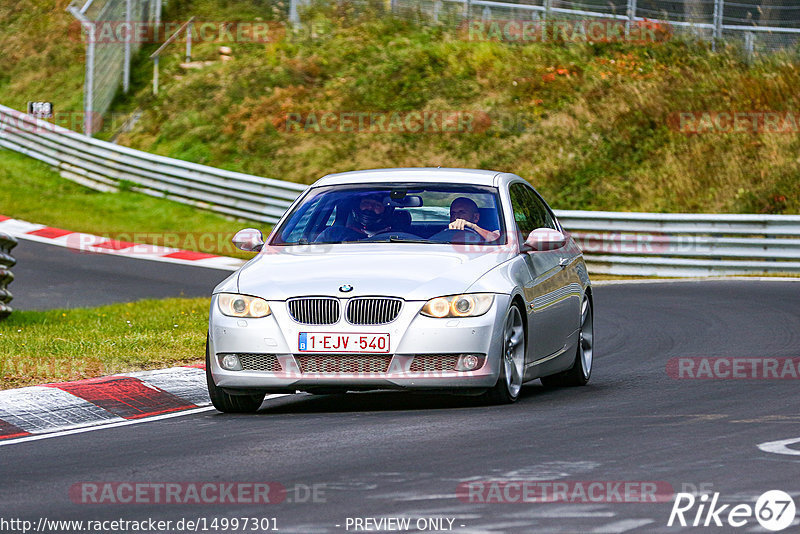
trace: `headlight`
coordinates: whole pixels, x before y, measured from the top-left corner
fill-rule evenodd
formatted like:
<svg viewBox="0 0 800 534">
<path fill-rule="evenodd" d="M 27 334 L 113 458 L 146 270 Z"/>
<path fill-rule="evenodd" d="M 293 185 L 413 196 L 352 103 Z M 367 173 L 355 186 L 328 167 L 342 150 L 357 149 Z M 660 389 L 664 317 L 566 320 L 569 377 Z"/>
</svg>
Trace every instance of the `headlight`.
<svg viewBox="0 0 800 534">
<path fill-rule="evenodd" d="M 444 297 L 439 297 L 429 300 L 423 307 L 420 313 L 426 316 L 438 318 L 454 318 L 479 316 L 485 314 L 490 308 L 493 302 L 494 295 L 490 294 L 466 294 Z"/>
<path fill-rule="evenodd" d="M 218 297 L 218 306 L 221 313 L 227 316 L 250 318 L 258 318 L 268 316 L 271 312 L 269 306 L 266 300 L 256 297 L 235 294 L 221 293 Z"/>
</svg>

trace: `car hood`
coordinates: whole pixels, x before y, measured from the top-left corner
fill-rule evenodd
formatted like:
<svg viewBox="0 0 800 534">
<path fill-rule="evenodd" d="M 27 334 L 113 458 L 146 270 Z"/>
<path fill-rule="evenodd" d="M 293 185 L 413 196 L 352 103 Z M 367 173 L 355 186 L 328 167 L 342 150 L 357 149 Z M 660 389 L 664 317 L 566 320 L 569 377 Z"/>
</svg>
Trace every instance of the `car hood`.
<svg viewBox="0 0 800 534">
<path fill-rule="evenodd" d="M 493 268 L 515 256 L 507 247 L 487 246 L 478 251 L 459 250 L 459 245 L 375 244 L 268 247 L 239 271 L 238 288 L 239 293 L 261 296 L 269 300 L 280 300 L 300 296 L 329 296 L 348 297 L 374 295 L 396 296 L 408 300 L 427 300 L 434 297 L 464 292 L 478 279 Z M 231 291 L 230 284 L 221 284 L 216 291 Z M 353 286 L 350 292 L 339 291 L 343 285 Z"/>
</svg>

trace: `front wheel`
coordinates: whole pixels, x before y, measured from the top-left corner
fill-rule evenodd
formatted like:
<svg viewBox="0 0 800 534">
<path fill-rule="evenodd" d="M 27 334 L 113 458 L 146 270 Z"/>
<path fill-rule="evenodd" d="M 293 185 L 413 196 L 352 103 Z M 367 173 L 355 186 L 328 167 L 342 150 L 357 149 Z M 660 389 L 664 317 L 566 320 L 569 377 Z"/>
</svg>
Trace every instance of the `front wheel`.
<svg viewBox="0 0 800 534">
<path fill-rule="evenodd" d="M 518 304 L 512 304 L 506 316 L 503 335 L 503 350 L 501 356 L 499 377 L 496 385 L 484 394 L 484 399 L 491 404 L 507 404 L 515 402 L 518 398 L 522 386 L 526 345 L 524 331 L 522 315 Z"/>
<path fill-rule="evenodd" d="M 208 339 L 206 345 L 206 374 L 208 391 L 212 404 L 218 411 L 226 413 L 253 413 L 257 411 L 263 402 L 265 394 L 249 395 L 231 395 L 225 392 L 215 384 L 211 371 L 211 360 Z"/>
<path fill-rule="evenodd" d="M 581 307 L 581 323 L 579 337 L 579 341 L 573 366 L 564 372 L 541 378 L 542 384 L 547 387 L 557 387 L 582 386 L 587 384 L 591 376 L 593 360 L 593 314 L 591 300 L 585 295 Z"/>
</svg>

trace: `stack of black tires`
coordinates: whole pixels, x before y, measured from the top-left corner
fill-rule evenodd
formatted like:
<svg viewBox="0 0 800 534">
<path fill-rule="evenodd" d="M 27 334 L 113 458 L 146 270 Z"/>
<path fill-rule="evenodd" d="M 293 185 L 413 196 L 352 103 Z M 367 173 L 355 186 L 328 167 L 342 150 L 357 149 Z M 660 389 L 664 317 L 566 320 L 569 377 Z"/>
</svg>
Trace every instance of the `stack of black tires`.
<svg viewBox="0 0 800 534">
<path fill-rule="evenodd" d="M 8 284 L 12 282 L 14 278 L 10 269 L 14 266 L 16 262 L 10 251 L 17 245 L 17 240 L 13 237 L 7 234 L 0 232 L 0 319 L 7 317 L 13 311 L 9 304 L 13 297 L 8 288 Z"/>
</svg>

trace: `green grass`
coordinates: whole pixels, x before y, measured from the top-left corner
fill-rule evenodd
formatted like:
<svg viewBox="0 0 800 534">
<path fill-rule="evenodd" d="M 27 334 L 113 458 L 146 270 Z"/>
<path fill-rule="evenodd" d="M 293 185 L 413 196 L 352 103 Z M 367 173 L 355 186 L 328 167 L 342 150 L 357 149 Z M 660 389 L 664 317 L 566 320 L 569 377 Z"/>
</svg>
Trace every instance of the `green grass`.
<svg viewBox="0 0 800 534">
<path fill-rule="evenodd" d="M 184 249 L 245 258 L 253 256 L 232 247 L 231 239 L 236 231 L 246 226 L 267 229 L 265 225 L 250 221 L 238 221 L 171 201 L 128 191 L 109 193 L 95 191 L 60 177 L 46 165 L 11 151 L 0 149 L 0 214 L 33 222 L 122 240 L 171 246 Z"/>
<path fill-rule="evenodd" d="M 204 349 L 210 300 L 205 298 L 187 299 L 174 298 L 162 300 L 143 300 L 138 302 L 80 309 L 41 311 L 16 311 L 7 319 L 0 323 L 0 389 L 102 376 L 116 373 L 200 363 L 204 362 Z"/>
<path fill-rule="evenodd" d="M 0 95 L 0 103 L 18 110 L 25 110 L 27 101 L 52 101 L 57 111 L 78 111 L 82 109 L 82 102 L 84 46 L 70 29 L 75 19 L 65 10 L 71 0 L 15 0 L 0 3 Z"/>
<path fill-rule="evenodd" d="M 322 9 L 306 14 L 327 30 L 315 39 L 294 38 L 265 45 L 233 44 L 233 62 L 218 62 L 200 71 L 183 72 L 178 66 L 179 50 L 164 61 L 163 91 L 154 101 L 142 91 L 145 113 L 133 131 L 120 141 L 141 149 L 239 171 L 307 183 L 329 172 L 393 166 L 442 166 L 487 168 L 514 172 L 531 181 L 556 208 L 672 212 L 800 213 L 800 136 L 789 134 L 715 134 L 687 135 L 670 128 L 670 116 L 679 111 L 800 110 L 800 64 L 796 56 L 775 54 L 748 66 L 735 48 L 712 54 L 705 44 L 675 40 L 647 46 L 614 43 L 596 44 L 469 42 L 458 31 L 410 23 L 376 13 L 360 16 L 344 11 Z M 361 133 L 293 133 L 285 131 L 283 118 L 288 112 L 420 111 L 463 110 L 489 114 L 493 121 L 486 132 L 425 134 Z M 200 45 L 198 55 L 214 60 L 214 47 Z"/>
</svg>

